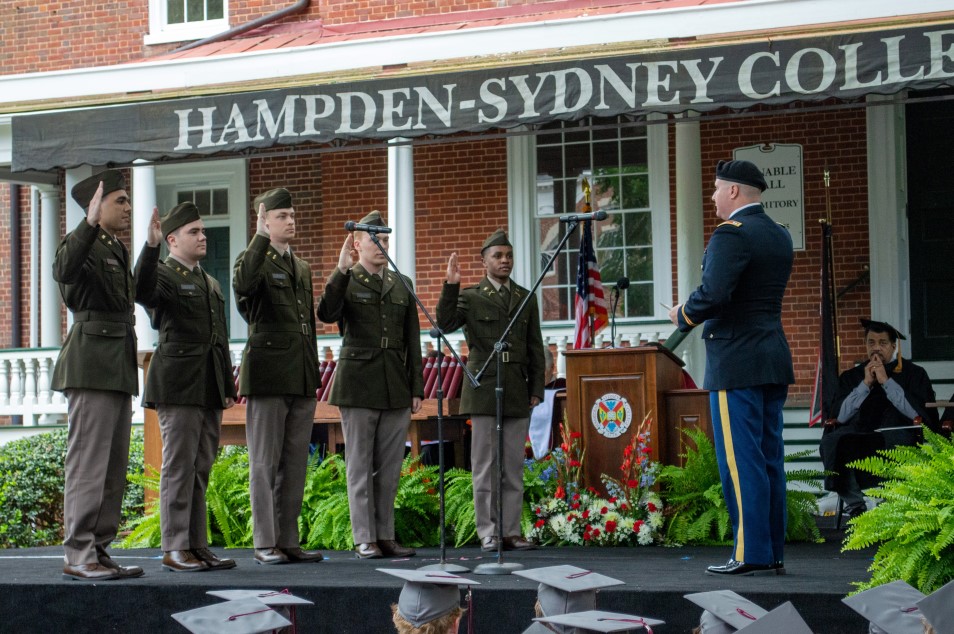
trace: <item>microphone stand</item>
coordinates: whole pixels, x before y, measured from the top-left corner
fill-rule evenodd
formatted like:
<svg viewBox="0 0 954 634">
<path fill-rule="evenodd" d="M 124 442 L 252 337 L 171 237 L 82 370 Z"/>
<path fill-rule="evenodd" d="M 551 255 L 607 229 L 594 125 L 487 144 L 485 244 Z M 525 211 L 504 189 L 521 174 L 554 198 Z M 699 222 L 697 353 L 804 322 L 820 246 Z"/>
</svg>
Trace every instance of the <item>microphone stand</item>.
<svg viewBox="0 0 954 634">
<path fill-rule="evenodd" d="M 616 312 L 620 295 L 618 284 L 614 289 L 614 298 L 611 313 L 611 346 L 616 349 Z"/>
<path fill-rule="evenodd" d="M 547 272 L 561 253 L 570 236 L 575 232 L 580 220 L 571 217 L 567 220 L 568 228 L 549 260 L 543 268 L 529 292 L 521 302 L 495 345 L 492 352 L 475 376 L 475 381 L 479 382 L 492 360 L 496 357 L 496 366 L 497 372 L 495 393 L 496 401 L 496 435 L 497 439 L 496 460 L 497 509 L 496 520 L 497 554 L 495 563 L 480 564 L 474 568 L 474 574 L 495 575 L 505 575 L 524 568 L 520 563 L 503 563 L 503 543 L 502 526 L 503 504 L 502 500 L 503 420 L 503 399 L 504 395 L 503 374 L 503 354 L 510 345 L 506 340 L 530 299 L 535 293 Z"/>
<path fill-rule="evenodd" d="M 435 321 L 398 267 L 380 241 L 376 231 L 368 231 L 369 238 L 385 256 L 388 262 L 431 326 L 430 335 L 437 339 L 437 348 L 439 355 L 437 366 L 437 415 L 439 470 L 439 480 L 438 484 L 439 502 L 440 563 L 421 567 L 420 570 L 440 570 L 448 572 L 466 572 L 470 569 L 460 565 L 446 563 L 445 489 L 445 463 L 443 433 L 443 400 L 442 377 L 440 359 L 442 355 L 441 342 L 443 341 L 473 387 L 478 387 L 479 383 L 464 364 L 456 351 L 437 326 Z"/>
</svg>

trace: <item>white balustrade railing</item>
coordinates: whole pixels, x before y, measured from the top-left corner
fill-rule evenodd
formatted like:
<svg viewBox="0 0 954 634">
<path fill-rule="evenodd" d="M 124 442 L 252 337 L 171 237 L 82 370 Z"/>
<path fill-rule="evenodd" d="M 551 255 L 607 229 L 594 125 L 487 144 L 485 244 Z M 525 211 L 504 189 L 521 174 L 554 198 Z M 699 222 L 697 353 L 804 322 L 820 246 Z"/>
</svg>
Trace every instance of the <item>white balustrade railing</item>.
<svg viewBox="0 0 954 634">
<path fill-rule="evenodd" d="M 51 389 L 52 371 L 60 348 L 0 349 L 0 416 L 20 416 L 25 426 L 66 423 L 67 405 L 64 395 Z M 671 334 L 673 327 L 669 322 L 659 322 L 620 325 L 616 340 L 616 346 L 637 346 L 641 344 L 658 342 Z M 572 347 L 573 327 L 569 326 L 544 326 L 543 333 L 545 342 L 556 349 L 556 377 L 566 377 L 566 366 L 564 352 L 568 347 Z M 341 337 L 321 336 L 317 339 L 320 358 L 338 358 L 341 347 Z M 465 349 L 463 333 L 459 330 L 446 336 L 459 354 Z M 229 346 L 235 366 L 241 363 L 244 341 L 232 341 Z M 422 355 L 435 346 L 435 340 L 425 335 L 421 337 Z M 141 423 L 144 415 L 137 397 L 134 401 L 133 421 Z M 608 338 L 601 334 L 596 337 L 596 347 L 603 347 L 609 343 Z M 682 351 L 683 360 L 687 362 L 688 348 Z M 140 386 L 144 385 L 140 371 Z"/>
</svg>

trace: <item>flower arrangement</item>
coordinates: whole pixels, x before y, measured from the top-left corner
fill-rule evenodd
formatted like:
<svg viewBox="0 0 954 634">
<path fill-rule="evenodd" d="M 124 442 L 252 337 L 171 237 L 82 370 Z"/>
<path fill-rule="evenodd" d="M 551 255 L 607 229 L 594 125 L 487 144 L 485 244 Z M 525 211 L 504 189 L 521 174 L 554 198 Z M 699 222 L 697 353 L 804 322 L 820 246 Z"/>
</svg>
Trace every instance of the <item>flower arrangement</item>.
<svg viewBox="0 0 954 634">
<path fill-rule="evenodd" d="M 603 474 L 602 479 L 609 497 L 601 497 L 595 488 L 581 486 L 584 451 L 580 446 L 581 433 L 568 431 L 565 424 L 561 426 L 562 444 L 551 453 L 552 467 L 556 481 L 552 496 L 542 498 L 532 507 L 533 523 L 528 536 L 539 543 L 561 545 L 631 546 L 653 544 L 661 539 L 660 530 L 663 525 L 663 506 L 659 496 L 652 490 L 659 464 L 652 460 L 649 431 L 651 420 L 648 415 L 633 433 L 623 452 L 623 461 L 620 468 L 621 477 L 615 478 Z"/>
</svg>

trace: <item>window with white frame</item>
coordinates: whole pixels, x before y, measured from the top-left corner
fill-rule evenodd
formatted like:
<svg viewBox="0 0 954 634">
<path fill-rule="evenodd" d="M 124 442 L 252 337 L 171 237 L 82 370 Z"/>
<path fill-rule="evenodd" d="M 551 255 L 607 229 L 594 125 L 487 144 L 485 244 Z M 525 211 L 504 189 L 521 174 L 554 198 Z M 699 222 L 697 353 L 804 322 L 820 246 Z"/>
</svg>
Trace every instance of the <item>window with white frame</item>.
<svg viewBox="0 0 954 634">
<path fill-rule="evenodd" d="M 670 283 L 669 260 L 668 195 L 659 184 L 665 182 L 665 161 L 653 161 L 651 151 L 652 127 L 621 118 L 592 118 L 577 122 L 553 122 L 542 127 L 535 136 L 536 188 L 535 230 L 541 267 L 549 260 L 567 229 L 555 216 L 582 211 L 584 200 L 582 177 L 590 184 L 592 210 L 608 212 L 607 220 L 593 223 L 594 246 L 608 303 L 618 280 L 628 277 L 629 287 L 621 293 L 616 312 L 618 318 L 658 318 L 657 298 L 669 296 L 670 289 L 659 287 Z M 573 320 L 581 229 L 577 230 L 542 280 L 540 291 L 542 318 L 546 323 Z M 664 158 L 668 154 L 663 146 L 660 153 Z"/>
<path fill-rule="evenodd" d="M 220 33 L 228 29 L 228 0 L 149 0 L 150 24 L 150 32 L 145 38 L 145 44 L 155 44 L 199 39 Z"/>
</svg>

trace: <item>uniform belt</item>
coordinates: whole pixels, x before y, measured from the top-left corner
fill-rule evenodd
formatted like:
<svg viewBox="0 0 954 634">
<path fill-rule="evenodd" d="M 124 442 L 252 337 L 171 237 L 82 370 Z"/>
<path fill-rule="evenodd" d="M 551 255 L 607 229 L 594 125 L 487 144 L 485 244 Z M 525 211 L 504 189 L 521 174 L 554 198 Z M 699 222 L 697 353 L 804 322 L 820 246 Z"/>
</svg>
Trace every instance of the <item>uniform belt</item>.
<svg viewBox="0 0 954 634">
<path fill-rule="evenodd" d="M 293 332 L 308 335 L 312 334 L 311 323 L 291 324 L 252 324 L 250 329 L 252 333 L 262 333 Z"/>
<path fill-rule="evenodd" d="M 386 337 L 383 337 L 379 340 L 369 340 L 357 341 L 345 340 L 342 347 L 363 348 L 369 348 L 392 349 L 403 350 L 405 347 L 404 340 Z"/>
<path fill-rule="evenodd" d="M 135 316 L 133 313 L 111 312 L 87 310 L 73 312 L 73 322 L 104 321 L 108 322 L 125 323 L 135 325 Z"/>
<path fill-rule="evenodd" d="M 213 333 L 211 337 L 204 338 L 198 337 L 194 337 L 178 336 L 174 333 L 161 333 L 159 339 L 159 343 L 184 343 L 207 344 L 215 346 L 222 342 L 223 338 L 218 335 L 218 333 Z"/>
<path fill-rule="evenodd" d="M 524 357 L 518 355 L 511 351 L 504 351 L 500 353 L 503 363 L 508 364 L 516 364 L 525 365 L 526 361 Z M 474 364 L 477 367 L 481 367 L 486 361 L 488 357 L 482 357 L 472 356 L 469 360 L 468 365 Z M 496 364 L 496 359 L 491 362 Z"/>
</svg>

